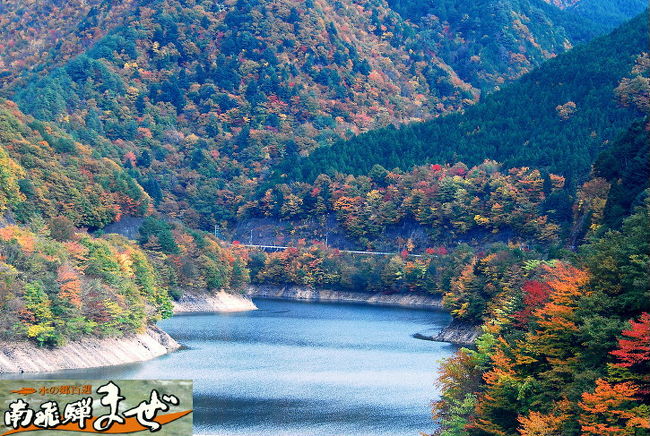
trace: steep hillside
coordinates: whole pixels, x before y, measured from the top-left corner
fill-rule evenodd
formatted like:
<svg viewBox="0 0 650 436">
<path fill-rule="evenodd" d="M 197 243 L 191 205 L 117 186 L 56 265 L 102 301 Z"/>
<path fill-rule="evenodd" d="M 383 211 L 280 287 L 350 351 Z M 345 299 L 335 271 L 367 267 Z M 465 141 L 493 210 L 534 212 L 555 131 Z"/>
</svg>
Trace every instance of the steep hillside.
<svg viewBox="0 0 650 436">
<path fill-rule="evenodd" d="M 594 165 L 594 175 L 607 181 L 611 186 L 608 192 L 606 206 L 603 211 L 603 222 L 606 228 L 619 228 L 624 218 L 632 214 L 635 207 L 642 205 L 644 193 L 650 185 L 650 142 L 648 136 L 649 121 L 647 119 L 635 123 L 609 148 L 599 156 Z"/>
<path fill-rule="evenodd" d="M 115 336 L 142 331 L 145 326 L 171 314 L 171 301 L 166 288 L 159 285 L 160 275 L 140 248 L 123 238 L 95 239 L 84 233 L 71 233 L 68 240 L 56 240 L 49 237 L 47 226 L 34 231 L 16 226 L 0 227 L 0 269 L 3 273 L 0 288 L 0 338 L 14 340 L 29 339 L 42 346 L 57 346 L 89 334 L 97 336 Z"/>
<path fill-rule="evenodd" d="M 255 179 L 286 154 L 304 154 L 344 136 L 393 123 L 421 120 L 463 107 L 474 99 L 473 88 L 459 80 L 447 65 L 413 46 L 408 48 L 410 27 L 377 0 L 357 2 L 298 1 L 240 0 L 221 3 L 167 0 L 136 7 L 130 19 L 94 45 L 90 50 L 14 95 L 21 108 L 39 119 L 56 122 L 78 139 L 93 144 L 97 152 L 127 165 L 167 214 L 184 218 L 193 225 L 211 227 L 215 219 L 232 217 L 232 202 L 255 186 Z"/>
<path fill-rule="evenodd" d="M 570 22 L 567 13 L 537 0 L 482 0 L 476 1 L 458 0 L 430 1 L 419 2 L 408 0 L 388 0 L 394 9 L 419 26 L 419 39 L 429 52 L 438 54 L 465 80 L 482 90 L 489 91 L 515 79 L 546 60 L 593 36 L 587 23 L 579 19 Z M 575 28 L 588 32 L 585 36 L 571 33 Z"/>
<path fill-rule="evenodd" d="M 16 86 L 14 98 L 25 112 L 63 128 L 79 143 L 92 144 L 95 156 L 107 157 L 126 168 L 129 176 L 143 186 L 160 212 L 204 230 L 235 218 L 238 208 L 254 197 L 273 169 L 282 163 L 271 183 L 282 181 L 283 173 L 291 179 L 313 178 L 323 169 L 366 174 L 374 164 L 405 168 L 425 162 L 480 164 L 487 157 L 503 162 L 506 168 L 534 164 L 560 174 L 587 169 L 601 143 L 614 137 L 618 127 L 630 122 L 634 110 L 617 109 L 608 94 L 622 76 L 630 70 L 631 55 L 640 51 L 633 43 L 644 41 L 632 34 L 602 42 L 603 49 L 582 49 L 537 71 L 518 84 L 462 115 L 398 130 L 382 130 L 322 149 L 354 134 L 392 124 L 419 121 L 463 108 L 477 99 L 478 91 L 463 81 L 437 54 L 457 60 L 474 54 L 487 63 L 474 71 L 486 87 L 512 79 L 570 45 L 565 27 L 555 25 L 563 11 L 539 1 L 474 2 L 465 17 L 454 2 L 436 4 L 444 20 L 422 16 L 439 27 L 414 26 L 380 0 L 332 2 L 325 0 L 294 1 L 234 0 L 224 3 L 171 0 L 154 0 L 131 5 L 131 15 L 85 52 L 26 86 Z M 579 151 L 567 159 L 546 146 L 548 129 L 560 129 Z M 603 68 L 594 61 L 627 52 Z M 465 22 L 455 35 L 445 20 Z M 564 83 L 561 93 L 549 91 L 559 83 Z M 521 126 L 516 129 L 503 129 L 504 124 Z M 552 78 L 559 64 L 561 76 Z M 475 123 L 457 128 L 457 122 Z M 576 65 L 587 66 L 576 73 Z"/>
<path fill-rule="evenodd" d="M 612 30 L 619 25 L 643 12 L 648 6 L 647 2 L 643 0 L 580 0 L 571 2 L 572 4 L 565 9 L 569 17 L 580 17 L 582 22 L 589 23 L 585 28 L 590 29 L 593 35 L 603 34 Z M 575 29 L 576 33 L 581 30 Z"/>
<path fill-rule="evenodd" d="M 37 217 L 46 219 L 65 217 L 75 225 L 93 228 L 99 228 L 117 220 L 124 214 L 143 215 L 149 207 L 152 200 L 135 181 L 117 164 L 109 159 L 96 157 L 90 147 L 74 140 L 68 135 L 48 124 L 36 120 L 21 113 L 13 102 L 0 101 L 0 179 L 2 183 L 0 190 L 0 214 L 8 210 L 20 222 L 28 223 Z"/>
<path fill-rule="evenodd" d="M 601 156 L 591 179 L 581 189 L 574 210 L 587 209 L 589 236 L 578 252 L 565 261 L 524 261 L 521 274 L 507 274 L 508 287 L 492 293 L 486 283 L 495 272 L 494 264 L 487 268 L 474 259 L 442 299 L 456 319 L 485 325 L 474 350 L 461 350 L 444 364 L 439 379 L 443 388 L 442 399 L 434 404 L 434 416 L 438 417 L 445 433 L 461 427 L 469 435 L 501 434 L 506 435 L 559 434 L 565 435 L 648 434 L 649 369 L 650 357 L 646 351 L 650 329 L 650 285 L 647 272 L 650 265 L 650 202 L 648 196 L 648 119 L 636 124 Z M 611 210 L 617 212 L 612 222 Z M 632 195 L 620 196 L 625 190 Z"/>
<path fill-rule="evenodd" d="M 546 2 L 553 5 L 559 7 L 557 8 L 563 9 L 571 7 L 580 2 L 580 0 L 543 0 Z"/>
<path fill-rule="evenodd" d="M 622 21 L 640 13 L 648 4 L 642 0 L 544 0 L 545 2 L 566 10 L 575 11 L 581 15 L 595 18 L 597 17 L 599 21 L 604 23 L 607 19 L 611 20 L 610 25 L 614 26 Z"/>
<path fill-rule="evenodd" d="M 130 10 L 137 0 L 128 0 L 117 2 L 102 0 L 40 1 L 4 0 L 0 4 L 0 79 L 0 89 L 25 82 L 28 74 L 32 72 L 40 74 L 47 71 L 59 63 L 76 56 L 105 34 L 109 30 L 120 23 L 122 19 Z"/>
<path fill-rule="evenodd" d="M 490 90 L 521 75 L 544 60 L 610 30 L 641 12 L 647 4 L 642 0 L 544 0 L 488 0 L 472 1 L 462 0 L 424 1 L 402 0 L 353 1 L 357 11 L 370 16 L 370 24 L 363 29 L 400 49 L 424 48 L 427 55 L 423 60 L 427 61 L 431 55 L 441 58 L 465 80 L 482 89 Z M 131 0 L 120 2 L 97 0 L 62 2 L 55 0 L 28 2 L 9 0 L 0 5 L 0 47 L 4 52 L 0 58 L 0 86 L 8 96 L 13 88 L 31 79 L 33 73 L 40 75 L 83 52 L 112 29 L 123 24 L 126 17 L 137 13 L 139 7 L 146 6 L 155 10 L 176 6 L 155 0 Z M 231 7 L 228 3 L 202 2 L 203 10 L 225 11 Z M 282 12 L 281 6 L 258 18 L 273 26 L 275 12 Z M 392 7 L 409 24 L 394 16 L 387 17 L 384 11 Z M 181 3 L 184 7 L 193 8 L 194 4 Z M 330 14 L 325 21 L 337 19 Z"/>
<path fill-rule="evenodd" d="M 569 186 L 586 177 L 597 154 L 641 113 L 639 108 L 620 106 L 614 92 L 622 86 L 642 90 L 648 73 L 634 64 L 648 45 L 648 31 L 647 14 L 643 14 L 608 35 L 549 61 L 514 84 L 485 98 L 481 103 L 467 109 L 464 114 L 454 114 L 427 122 L 411 125 L 398 129 L 391 127 L 361 135 L 347 142 L 340 142 L 331 147 L 319 149 L 307 158 L 287 160 L 278 173 L 288 174 L 289 178 L 313 180 L 318 174 L 337 172 L 367 174 L 375 163 L 388 168 L 407 168 L 425 162 L 454 163 L 460 160 L 471 166 L 489 158 L 503 162 L 506 167 L 532 166 L 566 176 Z M 638 77 L 623 81 L 628 76 Z"/>
<path fill-rule="evenodd" d="M 425 48 L 440 57 L 455 70 L 462 79 L 485 91 L 491 91 L 521 76 L 546 60 L 571 48 L 612 30 L 622 22 L 641 13 L 646 6 L 642 0 L 620 0 L 616 2 L 605 0 L 584 0 L 571 7 L 574 2 L 561 2 L 560 6 L 568 6 L 562 10 L 538 0 L 481 0 L 477 1 L 459 0 L 388 0 L 389 5 L 404 17 L 418 26 L 418 37 Z"/>
<path fill-rule="evenodd" d="M 409 241 L 395 244 L 421 251 L 432 245 L 454 245 L 461 241 L 485 242 L 499 238 L 499 240 L 557 241 L 562 234 L 560 226 L 571 218 L 570 204 L 564 191 L 564 178 L 552 174 L 545 177 L 537 170 L 528 168 L 504 169 L 495 161 L 488 161 L 470 169 L 460 162 L 452 166 L 432 165 L 417 167 L 411 171 L 402 173 L 390 172 L 375 166 L 369 176 L 354 177 L 340 174 L 333 178 L 321 176 L 312 184 L 299 183 L 278 185 L 266 191 L 259 201 L 247 204 L 240 211 L 252 216 L 271 217 L 293 222 L 306 218 L 318 223 L 321 230 L 333 231 L 332 224 L 323 222 L 326 214 L 335 215 L 339 225 L 349 237 L 361 243 L 364 248 L 377 248 L 377 241 L 390 239 L 387 229 L 403 227 L 406 231 L 392 237 Z M 428 238 L 416 237 L 416 227 L 427 233 Z M 417 227 L 407 225 L 416 222 Z"/>
<path fill-rule="evenodd" d="M 612 28 L 626 20 L 642 12 L 648 6 L 646 1 L 640 0 L 544 0 L 549 3 L 590 20 L 595 24 L 603 26 L 605 28 Z"/>
<path fill-rule="evenodd" d="M 608 22 L 613 26 L 639 13 L 648 6 L 647 2 L 640 0 L 581 0 L 568 8 L 584 17 L 593 19 L 594 21 L 604 23 Z"/>
<path fill-rule="evenodd" d="M 51 125 L 22 114 L 13 102 L 0 101 L 0 339 L 19 340 L 28 339 L 44 346 L 58 346 L 85 336 L 118 336 L 141 331 L 148 325 L 172 313 L 172 297 L 178 299 L 187 291 L 205 294 L 226 288 L 237 289 L 249 282 L 243 254 L 222 246 L 216 238 L 150 217 L 143 220 L 138 243 L 116 235 L 100 236 L 101 232 L 90 235 L 83 227 L 93 230 L 119 220 L 123 214 L 142 215 L 151 213 L 151 199 L 128 173 L 112 160 L 95 156 L 91 149 Z"/>
<path fill-rule="evenodd" d="M 339 15 L 347 16 L 355 26 L 402 50 L 425 50 L 426 56 L 415 55 L 416 59 L 424 61 L 440 57 L 464 78 L 482 89 L 491 89 L 522 74 L 545 59 L 613 28 L 622 21 L 639 13 L 643 9 L 642 0 L 584 0 L 576 5 L 560 3 L 564 11 L 537 0 L 484 0 L 478 1 L 456 0 L 433 1 L 391 0 L 353 1 L 349 4 L 327 2 L 326 10 L 334 8 L 318 20 L 336 22 Z M 97 0 L 61 2 L 57 0 L 27 2 L 9 0 L 0 4 L 0 47 L 4 52 L 0 60 L 0 85 L 6 96 L 11 94 L 11 89 L 50 71 L 55 67 L 83 52 L 112 29 L 125 23 L 126 17 L 138 14 L 139 7 L 145 6 L 155 10 L 164 9 L 193 8 L 200 3 L 167 3 L 156 0 L 131 0 L 120 2 Z M 277 24 L 276 15 L 286 13 L 285 7 L 313 9 L 310 4 L 294 3 L 271 8 L 257 18 L 268 27 Z M 229 10 L 234 4 L 212 2 L 201 2 L 200 14 L 209 11 L 220 13 Z M 424 72 L 430 82 L 438 77 L 435 59 L 431 69 Z M 375 54 L 386 52 L 371 41 L 366 41 L 363 48 L 372 48 Z M 394 9 L 407 23 L 397 16 L 385 13 L 388 7 Z M 366 15 L 366 23 L 351 16 L 359 13 Z M 322 28 L 308 27 L 317 32 L 323 32 Z M 319 38 L 315 32 L 308 41 Z M 357 10 L 351 15 L 351 6 Z"/>
</svg>

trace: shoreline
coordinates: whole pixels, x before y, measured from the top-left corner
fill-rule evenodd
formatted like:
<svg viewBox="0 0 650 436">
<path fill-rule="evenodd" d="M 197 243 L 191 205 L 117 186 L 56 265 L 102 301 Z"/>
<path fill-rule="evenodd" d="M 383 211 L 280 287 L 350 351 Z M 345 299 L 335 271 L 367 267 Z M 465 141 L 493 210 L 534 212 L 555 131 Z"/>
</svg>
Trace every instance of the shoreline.
<svg viewBox="0 0 650 436">
<path fill-rule="evenodd" d="M 157 326 L 148 326 L 145 332 L 127 335 L 123 337 L 94 338 L 86 337 L 53 349 L 43 348 L 27 341 L 7 342 L 0 342 L 0 374 L 21 373 L 44 373 L 71 370 L 105 367 L 145 361 L 155 358 L 179 349 L 181 345 L 165 332 Z"/>
<path fill-rule="evenodd" d="M 249 285 L 244 292 L 249 298 L 259 298 L 314 302 L 330 302 L 363 304 L 410 308 L 443 310 L 441 299 L 430 295 L 414 294 L 384 294 L 379 292 L 373 293 L 366 293 L 347 291 L 339 291 L 328 289 L 313 289 L 291 285 Z"/>
<path fill-rule="evenodd" d="M 7 342 L 0 340 L 0 374 L 33 373 L 45 373 L 61 371 L 107 367 L 150 360 L 180 349 L 181 345 L 159 327 L 155 326 L 148 326 L 145 332 L 121 337 L 97 338 L 86 337 L 53 349 L 40 347 L 28 341 Z M 192 313 L 229 313 L 258 310 L 251 298 L 271 299 L 293 301 L 361 304 L 430 310 L 443 310 L 441 299 L 430 295 L 366 293 L 325 289 L 312 289 L 296 286 L 249 285 L 241 294 L 230 293 L 222 290 L 214 294 L 191 292 L 184 294 L 180 301 L 174 301 L 173 315 Z M 435 335 L 416 333 L 412 336 L 419 339 L 450 343 L 458 345 L 472 345 L 478 334 L 476 326 L 465 326 L 454 321 Z"/>
<path fill-rule="evenodd" d="M 252 301 L 249 297 L 241 293 L 232 293 L 221 290 L 215 293 L 201 292 L 187 292 L 177 301 L 173 301 L 173 311 L 174 315 L 188 313 L 220 313 L 239 312 L 257 310 L 257 306 Z"/>
<path fill-rule="evenodd" d="M 473 346 L 476 340 L 482 333 L 480 326 L 470 324 L 452 320 L 452 322 L 441 330 L 433 334 L 429 334 L 426 332 L 416 333 L 411 336 L 417 339 L 439 342 L 444 342 L 462 346 Z"/>
<path fill-rule="evenodd" d="M 413 294 L 399 294 L 365 293 L 346 291 L 339 291 L 328 289 L 313 289 L 292 285 L 250 285 L 245 289 L 245 294 L 252 298 L 270 299 L 292 301 L 335 303 L 363 304 L 429 310 L 439 310 L 446 311 L 442 305 L 442 299 L 431 295 Z M 436 333 L 430 334 L 426 332 L 416 333 L 411 336 L 417 339 L 448 343 L 460 346 L 473 346 L 476 339 L 481 333 L 480 327 L 456 321 L 452 319 L 451 323 Z"/>
<path fill-rule="evenodd" d="M 41 373 L 107 367 L 150 360 L 180 349 L 181 345 L 157 325 L 150 325 L 141 333 L 128 334 L 122 337 L 110 337 L 104 338 L 84 337 L 56 348 L 44 348 L 28 341 L 0 341 L 0 374 Z M 258 310 L 249 297 L 242 294 L 229 293 L 222 290 L 214 294 L 190 292 L 185 294 L 179 301 L 173 303 L 173 314 L 178 314 L 198 312 L 236 312 Z"/>
</svg>

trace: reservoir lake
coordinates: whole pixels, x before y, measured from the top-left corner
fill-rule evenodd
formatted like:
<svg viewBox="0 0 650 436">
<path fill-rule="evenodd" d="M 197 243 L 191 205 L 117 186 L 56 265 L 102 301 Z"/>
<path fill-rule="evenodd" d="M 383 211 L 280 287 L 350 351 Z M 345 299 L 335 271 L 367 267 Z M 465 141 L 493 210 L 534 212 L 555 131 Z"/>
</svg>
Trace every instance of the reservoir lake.
<svg viewBox="0 0 650 436">
<path fill-rule="evenodd" d="M 435 332 L 448 324 L 451 318 L 446 312 L 438 311 L 353 304 L 317 303 L 256 299 L 257 311 L 236 313 L 177 315 L 158 324 L 185 348 L 151 361 L 114 367 L 43 374 L 23 374 L 17 377 L 28 379 L 194 379 L 194 433 L 204 435 L 247 436 L 264 434 L 278 436 L 416 436 L 421 432 L 432 432 L 436 426 L 431 417 L 430 403 L 439 396 L 434 383 L 440 360 L 451 355 L 457 348 L 450 344 L 413 339 L 411 335 L 418 332 Z"/>
</svg>

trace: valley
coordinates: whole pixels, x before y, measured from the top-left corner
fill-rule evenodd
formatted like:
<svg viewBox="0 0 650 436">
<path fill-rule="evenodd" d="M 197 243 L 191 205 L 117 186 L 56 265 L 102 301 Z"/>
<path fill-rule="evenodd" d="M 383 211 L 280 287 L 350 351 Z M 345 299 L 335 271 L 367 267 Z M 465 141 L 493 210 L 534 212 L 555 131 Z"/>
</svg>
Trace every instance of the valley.
<svg viewBox="0 0 650 436">
<path fill-rule="evenodd" d="M 0 368 L 3 377 L 111 377 L 160 378 L 181 373 L 195 378 L 195 432 L 234 434 L 432 434 L 438 436 L 643 436 L 649 434 L 650 216 L 650 156 L 649 152 L 650 68 L 647 3 L 636 0 L 440 0 L 168 0 L 7 2 L 0 4 Z M 101 350 L 107 358 L 79 359 L 87 349 Z"/>
</svg>

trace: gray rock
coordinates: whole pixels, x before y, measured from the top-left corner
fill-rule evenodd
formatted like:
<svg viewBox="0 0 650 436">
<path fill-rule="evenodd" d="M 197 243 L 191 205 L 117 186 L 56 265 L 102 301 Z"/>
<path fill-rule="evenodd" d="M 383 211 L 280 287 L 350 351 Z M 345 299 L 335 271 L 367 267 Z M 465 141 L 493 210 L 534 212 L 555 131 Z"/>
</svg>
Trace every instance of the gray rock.
<svg viewBox="0 0 650 436">
<path fill-rule="evenodd" d="M 413 337 L 419 339 L 441 342 L 446 342 L 458 345 L 469 346 L 473 345 L 482 332 L 480 326 L 479 326 L 454 320 L 449 325 L 436 334 L 430 335 L 419 333 L 414 334 Z"/>
<path fill-rule="evenodd" d="M 391 306 L 421 308 L 429 308 L 442 309 L 441 299 L 435 296 L 418 294 L 392 294 L 340 291 L 325 289 L 316 289 L 307 287 L 293 286 L 251 285 L 244 291 L 249 297 L 312 301 L 352 303 L 359 303 Z"/>
</svg>

